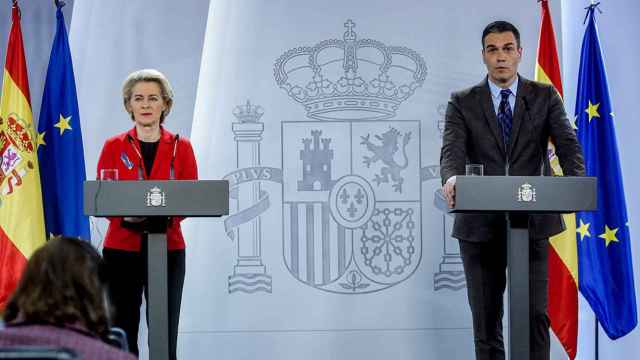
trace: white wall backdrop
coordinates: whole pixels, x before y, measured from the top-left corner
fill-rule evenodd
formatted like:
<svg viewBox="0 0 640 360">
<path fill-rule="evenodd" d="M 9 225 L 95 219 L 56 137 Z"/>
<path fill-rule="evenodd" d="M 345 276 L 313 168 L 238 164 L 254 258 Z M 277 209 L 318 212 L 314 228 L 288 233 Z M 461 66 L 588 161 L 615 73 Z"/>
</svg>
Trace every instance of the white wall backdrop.
<svg viewBox="0 0 640 360">
<path fill-rule="evenodd" d="M 132 126 L 122 106 L 120 87 L 127 73 L 141 68 L 156 67 L 171 79 L 177 99 L 165 126 L 193 140 L 202 179 L 217 179 L 227 176 L 235 186 L 229 237 L 223 219 L 189 219 L 184 225 L 187 242 L 187 270 L 179 338 L 180 359 L 422 359 L 426 358 L 471 359 L 473 350 L 469 311 L 462 283 L 456 243 L 448 235 L 452 221 L 433 204 L 444 107 L 451 91 L 478 83 L 486 73 L 480 57 L 482 27 L 496 19 L 510 20 L 521 29 L 524 55 L 520 70 L 525 77 L 533 78 L 540 15 L 537 1 L 472 1 L 367 0 L 337 1 L 249 0 L 115 1 L 70 1 L 65 11 L 69 28 L 81 114 L 88 177 L 92 179 L 103 140 Z M 393 55 L 389 78 L 395 85 L 410 84 L 418 66 L 410 58 L 423 58 L 427 76 L 413 84 L 415 91 L 384 119 L 370 120 L 373 113 L 356 104 L 325 115 L 330 120 L 316 120 L 320 114 L 295 101 L 275 80 L 276 61 L 290 50 L 310 47 L 329 39 L 343 40 L 346 20 L 352 19 L 357 39 L 372 39 L 382 44 L 410 49 L 408 57 Z M 638 151 L 635 88 L 640 81 L 636 66 L 640 63 L 639 26 L 634 17 L 640 9 L 636 0 L 604 1 L 598 20 L 613 102 L 631 224 L 638 222 L 639 197 L 635 188 L 640 178 L 633 156 Z M 51 1 L 21 1 L 35 120 L 53 33 L 54 7 Z M 567 111 L 572 113 L 586 0 L 551 2 L 560 47 Z M 333 186 L 353 195 L 360 189 L 374 214 L 366 214 L 366 207 L 354 207 L 355 214 L 371 217 L 369 231 L 377 220 L 384 228 L 384 217 L 398 226 L 399 253 L 391 252 L 388 257 L 394 265 L 404 264 L 393 274 L 375 273 L 374 264 L 385 264 L 384 250 L 375 256 L 369 232 L 349 229 L 355 224 L 348 219 L 348 207 L 340 208 Z M 378 184 L 374 179 L 381 174 L 381 161 L 366 167 L 362 160 L 374 154 L 365 147 L 368 134 L 371 146 L 380 145 L 379 137 L 393 128 L 402 136 L 410 133 L 406 148 L 408 166 L 398 172 L 404 180 L 401 193 L 392 187 L 394 180 Z M 307 138 L 313 151 L 315 129 L 333 153 L 331 178 L 318 191 L 300 190 L 305 166 L 299 155 Z M 637 331 L 613 343 L 600 333 L 600 359 L 633 359 L 640 350 Z M 578 359 L 594 359 L 593 314 L 585 304 L 581 304 Z M 343 50 L 324 51 L 318 60 L 326 80 L 336 83 L 341 75 Z M 306 56 L 286 64 L 291 84 L 307 85 L 313 78 Z M 380 75 L 368 60 L 379 60 L 374 49 L 358 49 L 358 73 L 367 83 Z M 0 7 L 1 59 L 4 55 L 10 20 L 7 4 Z M 260 107 L 261 118 L 242 123 L 242 107 L 248 101 Z M 93 243 L 100 245 L 106 224 L 98 220 L 93 222 Z M 640 249 L 635 241 L 633 247 L 636 278 L 640 275 Z M 551 359 L 564 359 L 562 348 L 554 341 Z M 324 163 L 316 158 L 308 164 L 322 167 Z M 413 234 L 413 253 L 409 256 L 409 238 Z M 402 164 L 401 149 L 395 159 Z"/>
</svg>

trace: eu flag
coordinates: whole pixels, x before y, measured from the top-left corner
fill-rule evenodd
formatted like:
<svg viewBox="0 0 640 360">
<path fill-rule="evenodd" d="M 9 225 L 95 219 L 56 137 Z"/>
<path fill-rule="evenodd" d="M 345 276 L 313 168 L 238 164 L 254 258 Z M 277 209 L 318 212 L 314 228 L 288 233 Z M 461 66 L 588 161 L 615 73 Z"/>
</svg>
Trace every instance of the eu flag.
<svg viewBox="0 0 640 360">
<path fill-rule="evenodd" d="M 595 6 L 591 6 L 588 11 L 588 24 L 583 38 L 575 112 L 578 137 L 584 152 L 587 175 L 598 177 L 598 211 L 577 213 L 577 233 L 579 268 L 579 289 L 590 305 L 607 335 L 612 339 L 623 337 L 637 326 L 637 314 L 630 243 L 630 234 L 621 171 L 614 126 L 616 120 L 611 105 L 603 60 L 594 16 Z"/>
<path fill-rule="evenodd" d="M 45 217 L 45 223 L 47 234 L 71 236 L 89 240 L 90 234 L 88 217 L 83 214 L 83 201 L 82 190 L 83 182 L 86 178 L 81 128 L 74 76 L 68 38 L 61 6 L 56 10 L 57 26 L 48 67 L 38 125 L 38 151 Z"/>
</svg>

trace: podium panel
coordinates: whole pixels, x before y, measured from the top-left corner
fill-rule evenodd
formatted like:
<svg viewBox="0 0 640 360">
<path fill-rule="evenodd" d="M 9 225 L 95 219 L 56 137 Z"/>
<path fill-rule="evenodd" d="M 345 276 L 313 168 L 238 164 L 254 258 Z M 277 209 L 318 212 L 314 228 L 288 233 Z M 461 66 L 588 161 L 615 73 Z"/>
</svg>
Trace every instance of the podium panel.
<svg viewBox="0 0 640 360">
<path fill-rule="evenodd" d="M 549 213 L 569 213 L 596 209 L 596 190 L 597 182 L 595 177 L 557 177 L 535 176 L 456 176 L 456 198 L 455 207 L 451 212 L 504 212 Z"/>
<path fill-rule="evenodd" d="M 458 213 L 505 213 L 507 236 L 508 285 L 509 316 L 508 341 L 509 346 L 508 359 L 515 360 L 528 360 L 530 352 L 530 337 L 529 250 L 529 231 L 512 224 L 509 213 L 531 214 L 542 213 L 570 213 L 597 209 L 597 179 L 593 177 L 554 177 L 532 176 L 456 176 L 455 207 L 449 212 Z"/>
<path fill-rule="evenodd" d="M 225 180 L 166 180 L 160 181 L 150 180 L 140 181 L 85 181 L 83 186 L 84 202 L 84 213 L 91 216 L 104 217 L 149 217 L 158 216 L 215 217 L 229 214 L 229 183 Z M 148 258 L 147 265 L 149 302 L 148 307 L 150 360 L 169 360 L 167 267 L 167 242 L 166 233 L 147 233 Z"/>
<path fill-rule="evenodd" d="M 147 180 L 143 181 L 84 181 L 84 214 L 100 217 L 113 216 L 171 216 L 206 217 L 228 215 L 229 193 L 229 185 L 227 180 L 168 180 L 164 181 Z"/>
</svg>

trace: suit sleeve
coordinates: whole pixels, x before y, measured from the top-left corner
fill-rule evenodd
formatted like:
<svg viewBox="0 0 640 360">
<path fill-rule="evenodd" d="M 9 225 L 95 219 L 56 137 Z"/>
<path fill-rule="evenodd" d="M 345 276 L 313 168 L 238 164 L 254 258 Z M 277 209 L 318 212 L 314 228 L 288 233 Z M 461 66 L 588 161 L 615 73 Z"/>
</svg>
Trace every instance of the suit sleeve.
<svg viewBox="0 0 640 360">
<path fill-rule="evenodd" d="M 445 127 L 443 135 L 443 142 L 440 157 L 440 168 L 442 185 L 452 176 L 464 174 L 464 168 L 466 160 L 466 144 L 468 133 L 464 120 L 464 116 L 460 110 L 459 98 L 453 93 L 448 104 L 445 117 Z"/>
<path fill-rule="evenodd" d="M 585 170 L 582 149 L 578 141 L 574 130 L 571 125 L 566 113 L 561 99 L 558 93 L 553 87 L 549 87 L 550 104 L 548 117 L 550 125 L 550 135 L 552 140 L 556 147 L 556 153 L 559 159 L 564 175 L 569 176 L 585 176 Z"/>
</svg>

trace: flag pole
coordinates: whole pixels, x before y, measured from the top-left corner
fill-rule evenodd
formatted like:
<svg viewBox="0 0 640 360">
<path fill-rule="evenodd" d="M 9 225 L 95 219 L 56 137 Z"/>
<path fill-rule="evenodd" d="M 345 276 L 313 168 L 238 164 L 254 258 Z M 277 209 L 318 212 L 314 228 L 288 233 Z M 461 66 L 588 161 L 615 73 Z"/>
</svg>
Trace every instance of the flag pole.
<svg viewBox="0 0 640 360">
<path fill-rule="evenodd" d="M 599 324 L 596 316 L 595 321 L 595 360 L 599 360 Z"/>
<path fill-rule="evenodd" d="M 595 324 L 595 342 L 594 347 L 595 347 L 594 351 L 595 355 L 595 360 L 599 360 L 599 329 L 598 320 L 596 316 L 594 316 Z M 594 7 L 596 4 L 596 0 L 590 0 L 591 7 Z"/>
<path fill-rule="evenodd" d="M 598 317 L 596 317 L 594 312 L 595 326 L 595 348 L 594 350 L 595 360 L 599 360 L 600 358 L 600 340 L 598 328 Z M 596 4 L 596 0 L 591 0 L 591 6 L 589 6 L 589 10 L 587 11 L 587 15 L 591 9 L 600 4 Z"/>
</svg>

